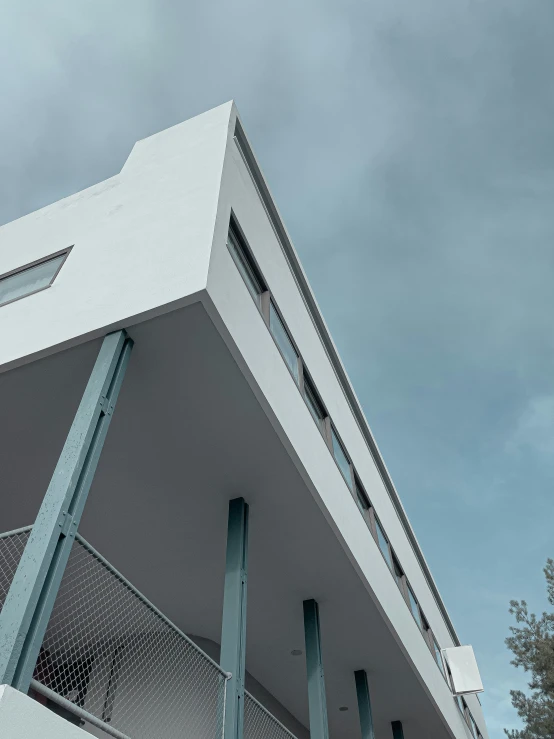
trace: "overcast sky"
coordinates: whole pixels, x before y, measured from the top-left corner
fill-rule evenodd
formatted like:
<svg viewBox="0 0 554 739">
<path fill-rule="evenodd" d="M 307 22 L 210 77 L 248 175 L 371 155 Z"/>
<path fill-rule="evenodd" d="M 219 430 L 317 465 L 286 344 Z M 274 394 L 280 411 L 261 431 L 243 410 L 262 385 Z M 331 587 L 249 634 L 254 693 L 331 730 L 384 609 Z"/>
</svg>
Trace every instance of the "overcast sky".
<svg viewBox="0 0 554 739">
<path fill-rule="evenodd" d="M 136 140 L 234 98 L 322 309 L 461 638 L 475 647 L 486 688 L 482 699 L 492 739 L 501 739 L 503 727 L 518 726 L 507 691 L 523 684 L 502 643 L 509 627 L 508 600 L 524 597 L 539 611 L 545 606 L 542 566 L 554 552 L 552 537 L 554 514 L 554 342 L 552 337 L 554 245 L 554 5 L 552 0 L 308 0 L 292 2 L 145 0 L 0 0 L 0 222 L 6 222 L 117 173 Z"/>
</svg>

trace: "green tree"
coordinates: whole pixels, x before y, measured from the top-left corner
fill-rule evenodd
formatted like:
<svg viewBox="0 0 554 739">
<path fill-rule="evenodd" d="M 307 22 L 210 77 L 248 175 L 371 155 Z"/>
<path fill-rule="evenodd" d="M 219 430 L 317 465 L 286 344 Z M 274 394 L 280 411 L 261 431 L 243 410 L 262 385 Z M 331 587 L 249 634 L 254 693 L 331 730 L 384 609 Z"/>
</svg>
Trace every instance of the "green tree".
<svg viewBox="0 0 554 739">
<path fill-rule="evenodd" d="M 543 612 L 540 618 L 529 612 L 526 601 L 510 601 L 510 612 L 515 618 L 518 625 L 510 627 L 511 635 L 506 640 L 507 645 L 514 655 L 512 664 L 530 673 L 531 678 L 528 684 L 531 692 L 530 696 L 516 690 L 510 691 L 513 705 L 525 724 L 524 730 L 504 731 L 510 739 L 554 739 L 554 613 Z M 554 607 L 554 560 L 549 559 L 544 569 L 549 603 Z"/>
</svg>

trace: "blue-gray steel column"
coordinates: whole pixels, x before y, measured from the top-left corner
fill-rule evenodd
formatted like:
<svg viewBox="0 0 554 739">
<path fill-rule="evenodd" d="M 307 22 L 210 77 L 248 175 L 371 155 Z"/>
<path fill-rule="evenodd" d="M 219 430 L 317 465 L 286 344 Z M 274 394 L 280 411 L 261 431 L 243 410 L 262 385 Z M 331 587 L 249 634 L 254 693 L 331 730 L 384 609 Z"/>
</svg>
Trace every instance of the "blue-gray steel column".
<svg viewBox="0 0 554 739">
<path fill-rule="evenodd" d="M 229 506 L 225 578 L 220 661 L 221 667 L 231 675 L 227 685 L 227 696 L 224 734 L 226 739 L 242 739 L 244 722 L 244 690 L 246 635 L 247 589 L 248 531 L 248 506 L 242 497 L 230 501 Z"/>
<path fill-rule="evenodd" d="M 9 684 L 24 692 L 28 690 L 50 616 L 97 465 L 131 352 L 132 342 L 123 330 L 105 336 L 101 348 L 28 541 L 20 561 L 0 615 L 0 684 Z"/>
<path fill-rule="evenodd" d="M 310 729 L 310 739 L 329 739 L 326 700 L 321 644 L 319 612 L 318 604 L 314 599 L 303 601 L 306 658 L 308 685 L 309 715 Z"/>
<path fill-rule="evenodd" d="M 375 739 L 368 682 L 365 670 L 359 670 L 354 673 L 355 679 L 358 705 L 362 739 Z"/>
<path fill-rule="evenodd" d="M 393 721 L 391 724 L 393 736 L 393 739 L 404 739 L 403 729 L 402 724 L 400 721 Z"/>
</svg>

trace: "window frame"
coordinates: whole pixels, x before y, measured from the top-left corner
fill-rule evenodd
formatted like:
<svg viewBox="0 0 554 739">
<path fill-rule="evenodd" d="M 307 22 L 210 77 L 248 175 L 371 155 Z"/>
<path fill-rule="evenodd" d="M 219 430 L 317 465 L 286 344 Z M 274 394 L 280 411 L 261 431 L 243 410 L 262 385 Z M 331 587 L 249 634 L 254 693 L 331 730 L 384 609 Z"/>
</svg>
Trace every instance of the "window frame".
<svg viewBox="0 0 554 739">
<path fill-rule="evenodd" d="M 431 652 L 434 659 L 437 664 L 441 673 L 446 681 L 448 682 L 447 675 L 444 663 L 444 659 L 442 655 L 442 650 L 430 626 L 427 631 L 428 643 Z"/>
<path fill-rule="evenodd" d="M 316 387 L 303 362 L 301 362 L 300 382 L 299 383 L 301 394 L 307 406 L 311 416 L 321 433 L 325 439 L 326 427 L 326 421 L 329 417 L 326 409 L 316 388 Z M 321 411 L 321 415 L 318 420 L 311 411 L 314 405 Z M 308 394 L 312 396 L 314 402 L 313 404 L 308 401 Z"/>
<path fill-rule="evenodd" d="M 426 642 L 430 650 L 434 660 L 439 667 L 437 659 L 437 655 L 434 648 L 434 636 L 428 621 L 420 606 L 420 610 L 423 626 L 423 634 Z M 437 642 L 437 646 L 440 654 L 440 649 Z"/>
<path fill-rule="evenodd" d="M 375 534 L 375 539 L 379 550 L 384 559 L 391 574 L 394 578 L 394 574 L 392 570 L 393 564 L 392 554 L 392 550 L 389 538 L 386 533 L 380 521 L 374 512 Z M 380 531 L 387 545 L 389 558 L 388 560 L 382 549 L 379 539 L 378 531 Z"/>
<path fill-rule="evenodd" d="M 248 291 L 257 307 L 263 315 L 263 299 L 264 295 L 268 294 L 268 289 L 265 281 L 246 238 L 233 214 L 231 214 L 227 235 L 227 249 L 238 270 L 241 277 L 246 286 Z M 243 258 L 248 268 L 252 273 L 260 288 L 259 297 L 259 303 L 253 295 L 234 254 L 229 245 L 229 239 L 230 237 L 235 241 L 239 251 L 243 253 Z M 239 252 L 239 260 L 241 256 Z"/>
<path fill-rule="evenodd" d="M 26 298 L 50 288 L 53 284 L 66 261 L 74 245 L 69 246 L 46 256 L 4 273 L 0 275 L 0 283 L 4 280 L 31 269 L 35 267 L 53 260 L 63 255 L 64 257 L 58 266 L 48 285 L 33 290 L 10 300 L 0 303 L 0 308 L 9 305 L 22 299 Z"/>
<path fill-rule="evenodd" d="M 372 525 L 372 504 L 363 486 L 360 481 L 358 475 L 354 472 L 354 487 L 353 496 L 363 518 L 373 536 Z"/>
<path fill-rule="evenodd" d="M 424 631 L 423 626 L 422 612 L 420 607 L 419 602 L 410 584 L 406 581 L 407 592 L 408 596 L 408 603 L 410 611 L 420 630 L 423 635 Z M 419 617 L 419 622 L 414 612 L 414 605 L 416 610 Z M 413 604 L 411 603 L 413 598 Z"/>
<path fill-rule="evenodd" d="M 301 389 L 301 383 L 303 372 L 303 364 L 300 353 L 285 322 L 272 294 L 267 290 L 267 317 L 266 321 L 269 332 L 274 342 L 280 353 L 282 358 L 296 385 Z M 296 369 L 297 375 L 295 375 L 288 362 L 283 351 L 276 338 L 271 328 L 271 312 L 272 308 L 278 320 L 296 355 Z"/>
<path fill-rule="evenodd" d="M 475 739 L 482 739 L 482 735 L 478 725 L 474 718 L 468 705 L 464 697 L 460 695 L 454 694 L 453 696 L 456 704 L 467 725 L 471 735 Z M 448 675 L 451 677 L 450 671 L 447 665 Z"/>
<path fill-rule="evenodd" d="M 226 240 L 227 244 L 227 249 L 249 293 L 258 309 L 281 356 L 297 387 L 302 388 L 303 376 L 303 364 L 300 352 L 270 290 L 245 236 L 233 212 L 231 212 Z M 270 315 L 272 307 L 297 357 L 297 376 L 292 371 L 278 342 L 271 328 Z M 235 241 L 239 251 L 238 257 L 246 263 L 247 269 L 251 271 L 255 280 L 261 291 L 257 294 L 259 301 L 254 296 L 237 262 L 237 258 L 229 246 L 230 237 Z"/>
<path fill-rule="evenodd" d="M 327 417 L 326 429 L 328 445 L 332 456 L 350 492 L 353 493 L 355 485 L 355 474 L 353 464 L 344 444 L 335 426 L 329 417 Z M 346 478 L 342 469 L 335 455 L 333 437 L 335 438 L 344 456 L 347 463 L 349 475 L 349 479 Z"/>
<path fill-rule="evenodd" d="M 469 707 L 468 707 L 467 703 L 463 697 L 461 700 L 462 700 L 464 718 L 473 737 L 473 733 L 471 725 L 471 719 L 472 719 Z"/>
</svg>

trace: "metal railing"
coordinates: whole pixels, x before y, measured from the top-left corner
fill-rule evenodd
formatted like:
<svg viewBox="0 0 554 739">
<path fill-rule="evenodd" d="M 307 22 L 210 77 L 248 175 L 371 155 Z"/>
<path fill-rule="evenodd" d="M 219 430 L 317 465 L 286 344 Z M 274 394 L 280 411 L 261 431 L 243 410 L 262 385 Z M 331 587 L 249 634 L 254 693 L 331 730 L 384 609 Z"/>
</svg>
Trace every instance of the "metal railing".
<svg viewBox="0 0 554 739">
<path fill-rule="evenodd" d="M 217 739 L 223 736 L 227 674 L 172 623 L 81 537 L 77 534 L 54 606 L 31 683 L 31 689 L 67 712 L 96 726 L 117 739 Z M 0 536 L 0 606 L 4 600 L 31 529 L 27 528 Z"/>
<path fill-rule="evenodd" d="M 244 711 L 244 739 L 296 739 L 296 737 L 282 724 L 260 703 L 249 693 L 245 690 Z"/>
<path fill-rule="evenodd" d="M 16 530 L 0 534 L 0 611 L 1 611 L 9 589 L 30 534 L 32 527 L 28 526 Z"/>
<path fill-rule="evenodd" d="M 72 716 L 92 724 L 117 739 L 223 739 L 227 680 L 228 675 L 155 607 L 87 542 L 77 534 L 54 606 L 31 683 L 31 689 Z M 250 694 L 245 691 L 244 712 L 244 739 L 297 739 L 281 723 Z M 0 611 L 4 602 L 32 528 L 27 527 L 0 535 Z"/>
</svg>

